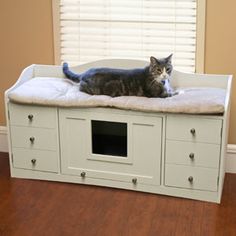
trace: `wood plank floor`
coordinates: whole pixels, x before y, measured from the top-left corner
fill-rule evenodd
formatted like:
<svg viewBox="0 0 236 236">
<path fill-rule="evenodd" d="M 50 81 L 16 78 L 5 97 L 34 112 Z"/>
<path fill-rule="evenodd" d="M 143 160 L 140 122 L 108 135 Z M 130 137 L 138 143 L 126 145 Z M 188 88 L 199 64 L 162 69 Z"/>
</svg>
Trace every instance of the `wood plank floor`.
<svg viewBox="0 0 236 236">
<path fill-rule="evenodd" d="M 227 174 L 224 187 L 222 202 L 220 205 L 217 204 L 171 197 L 116 189 L 63 183 L 10 178 L 9 170 L 8 157 L 7 153 L 0 153 L 0 236 L 6 235 L 33 236 L 78 236 L 91 236 L 95 235 L 100 236 L 166 236 L 172 235 L 183 236 L 195 235 L 208 236 L 215 236 L 219 235 L 226 236 L 236 236 L 236 174 Z"/>
</svg>

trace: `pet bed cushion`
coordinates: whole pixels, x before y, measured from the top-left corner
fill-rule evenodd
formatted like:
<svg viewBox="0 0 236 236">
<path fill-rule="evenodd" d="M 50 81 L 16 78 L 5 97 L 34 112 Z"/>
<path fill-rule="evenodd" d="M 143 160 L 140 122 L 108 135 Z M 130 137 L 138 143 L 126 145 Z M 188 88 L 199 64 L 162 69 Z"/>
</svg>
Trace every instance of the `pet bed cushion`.
<svg viewBox="0 0 236 236">
<path fill-rule="evenodd" d="M 9 93 L 9 99 L 14 102 L 18 103 L 29 104 L 68 107 L 111 107 L 123 109 L 150 112 L 186 113 L 195 114 L 216 114 L 224 112 L 224 107 L 226 91 L 224 89 L 203 87 L 191 88 L 177 88 L 180 92 L 178 95 L 166 98 L 152 98 L 131 96 L 111 97 L 103 95 L 90 95 L 79 91 L 79 85 L 72 82 L 66 79 L 61 78 L 43 77 L 36 77 L 24 83 Z"/>
</svg>

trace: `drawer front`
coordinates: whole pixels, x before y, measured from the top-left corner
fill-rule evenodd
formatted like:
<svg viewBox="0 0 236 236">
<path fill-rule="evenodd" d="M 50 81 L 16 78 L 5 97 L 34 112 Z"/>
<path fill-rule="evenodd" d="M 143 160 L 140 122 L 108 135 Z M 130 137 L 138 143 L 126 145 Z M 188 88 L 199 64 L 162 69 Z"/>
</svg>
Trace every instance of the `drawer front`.
<svg viewBox="0 0 236 236">
<path fill-rule="evenodd" d="M 19 168 L 26 169 L 42 171 L 53 172 L 58 172 L 58 153 L 53 151 L 33 150 L 29 150 L 22 148 L 13 148 L 13 164 L 15 168 Z"/>
<path fill-rule="evenodd" d="M 200 142 L 209 143 L 220 144 L 221 142 L 221 133 L 222 121 L 220 120 L 201 118 L 178 117 L 172 116 L 168 116 L 167 118 L 167 122 L 166 135 L 167 139 L 178 140 L 190 141 L 195 142 Z"/>
<path fill-rule="evenodd" d="M 220 145 L 214 144 L 210 144 L 191 142 L 186 142 L 171 140 L 167 140 L 166 143 L 166 163 L 178 164 L 194 166 L 205 167 L 214 168 L 218 168 L 219 164 L 220 150 Z"/>
<path fill-rule="evenodd" d="M 12 126 L 11 128 L 12 146 L 15 147 L 27 148 L 31 149 L 35 149 L 50 150 L 55 151 L 57 146 L 57 138 L 56 131 L 52 129 L 28 128 L 24 127 Z"/>
<path fill-rule="evenodd" d="M 40 127 L 51 128 L 55 128 L 57 123 L 57 112 L 56 108 L 35 106 L 22 105 L 14 104 L 11 103 L 9 108 L 10 110 L 10 124 L 13 125 L 23 126 L 32 127 Z"/>
<path fill-rule="evenodd" d="M 168 186 L 176 187 L 181 188 L 185 188 L 199 190 L 213 191 L 217 191 L 217 183 L 218 171 L 217 169 L 207 168 L 194 167 L 178 165 L 167 164 L 165 168 L 165 185 Z"/>
</svg>

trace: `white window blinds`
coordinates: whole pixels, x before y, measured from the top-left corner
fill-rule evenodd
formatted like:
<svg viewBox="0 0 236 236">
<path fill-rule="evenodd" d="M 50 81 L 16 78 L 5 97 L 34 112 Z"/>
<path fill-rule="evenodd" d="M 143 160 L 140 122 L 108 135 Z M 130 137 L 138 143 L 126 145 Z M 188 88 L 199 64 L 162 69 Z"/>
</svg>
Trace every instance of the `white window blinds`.
<svg viewBox="0 0 236 236">
<path fill-rule="evenodd" d="M 107 58 L 125 58 L 144 59 L 149 60 L 149 56 L 161 57 L 165 57 L 173 53 L 173 62 L 176 69 L 192 72 L 195 72 L 196 36 L 196 22 L 197 0 L 61 0 L 59 5 L 60 13 L 60 56 L 61 62 L 66 61 L 72 65 L 76 65 L 95 60 Z"/>
</svg>

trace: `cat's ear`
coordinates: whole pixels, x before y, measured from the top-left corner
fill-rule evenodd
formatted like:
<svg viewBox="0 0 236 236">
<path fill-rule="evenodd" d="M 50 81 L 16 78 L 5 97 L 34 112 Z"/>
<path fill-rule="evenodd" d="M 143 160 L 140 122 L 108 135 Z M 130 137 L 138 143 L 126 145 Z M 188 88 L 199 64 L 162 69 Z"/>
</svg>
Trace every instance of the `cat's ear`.
<svg viewBox="0 0 236 236">
<path fill-rule="evenodd" d="M 150 63 L 153 67 L 154 66 L 156 65 L 160 63 L 158 61 L 155 57 L 151 56 L 150 59 Z"/>
<path fill-rule="evenodd" d="M 170 54 L 166 59 L 167 62 L 171 63 L 172 62 L 172 58 L 173 54 Z"/>
</svg>

